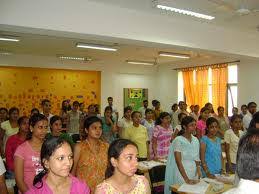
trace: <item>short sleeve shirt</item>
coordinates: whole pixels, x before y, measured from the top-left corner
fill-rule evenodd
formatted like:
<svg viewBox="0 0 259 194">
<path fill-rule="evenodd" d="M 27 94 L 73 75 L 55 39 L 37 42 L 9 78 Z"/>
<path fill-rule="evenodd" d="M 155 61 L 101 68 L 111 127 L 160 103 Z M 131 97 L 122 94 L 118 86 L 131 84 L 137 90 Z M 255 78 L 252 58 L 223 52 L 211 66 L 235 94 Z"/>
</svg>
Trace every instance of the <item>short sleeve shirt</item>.
<svg viewBox="0 0 259 194">
<path fill-rule="evenodd" d="M 138 125 L 140 126 L 136 127 L 132 125 L 132 126 L 126 129 L 125 132 L 125 138 L 128 139 L 129 139 L 137 144 L 139 152 L 139 157 L 142 158 L 147 158 L 147 149 L 148 133 L 146 127 L 142 126 L 144 125 Z"/>
<path fill-rule="evenodd" d="M 238 144 L 241 136 L 243 135 L 243 131 L 239 130 L 239 137 L 234 133 L 232 129 L 230 129 L 226 131 L 224 137 L 225 142 L 229 144 L 230 146 L 230 155 L 231 163 L 237 164 L 236 163 L 236 157 L 238 148 Z"/>
</svg>

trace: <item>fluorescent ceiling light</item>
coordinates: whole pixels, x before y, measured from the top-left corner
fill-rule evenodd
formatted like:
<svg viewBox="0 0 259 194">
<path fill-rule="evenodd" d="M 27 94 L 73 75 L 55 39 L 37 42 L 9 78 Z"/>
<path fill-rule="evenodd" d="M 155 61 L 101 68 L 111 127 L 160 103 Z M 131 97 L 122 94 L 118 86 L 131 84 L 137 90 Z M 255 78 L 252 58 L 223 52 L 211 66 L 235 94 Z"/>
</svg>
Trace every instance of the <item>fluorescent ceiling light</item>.
<svg viewBox="0 0 259 194">
<path fill-rule="evenodd" d="M 56 56 L 62 60 L 71 60 L 86 61 L 90 61 L 93 59 L 86 57 L 88 58 L 84 57 L 79 57 L 65 56 Z"/>
<path fill-rule="evenodd" d="M 186 15 L 195 17 L 209 20 L 215 19 L 215 17 L 199 13 L 187 10 L 180 9 L 168 6 L 158 4 L 156 7 L 160 9 L 174 12 Z"/>
<path fill-rule="evenodd" d="M 0 51 L 0 55 L 12 55 L 13 53 L 5 51 Z"/>
<path fill-rule="evenodd" d="M 186 59 L 190 58 L 190 56 L 186 54 L 173 53 L 167 52 L 159 52 L 159 56 L 172 57 L 177 58 L 181 58 Z"/>
<path fill-rule="evenodd" d="M 15 37 L 7 37 L 3 36 L 1 37 L 0 35 L 0 41 L 9 41 L 16 42 L 21 41 Z"/>
<path fill-rule="evenodd" d="M 101 45 L 90 44 L 82 43 L 78 43 L 75 45 L 79 48 L 83 48 L 94 49 L 100 50 L 111 51 L 116 51 L 119 49 L 115 48 Z"/>
<path fill-rule="evenodd" d="M 154 65 L 154 62 L 141 61 L 127 60 L 126 62 L 130 64 L 134 64 L 143 65 L 147 65 L 151 66 Z"/>
</svg>

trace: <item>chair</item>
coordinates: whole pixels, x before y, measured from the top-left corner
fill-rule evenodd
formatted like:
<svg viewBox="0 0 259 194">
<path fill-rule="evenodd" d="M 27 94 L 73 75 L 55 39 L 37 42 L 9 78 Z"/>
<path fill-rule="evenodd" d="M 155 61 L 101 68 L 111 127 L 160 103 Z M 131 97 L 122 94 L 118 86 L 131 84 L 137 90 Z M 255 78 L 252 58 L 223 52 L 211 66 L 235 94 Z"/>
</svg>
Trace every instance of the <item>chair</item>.
<svg viewBox="0 0 259 194">
<path fill-rule="evenodd" d="M 159 165 L 161 166 L 156 166 L 149 170 L 150 181 L 151 183 L 151 188 L 152 194 L 164 194 L 164 188 L 165 172 L 166 166 L 164 165 Z"/>
</svg>

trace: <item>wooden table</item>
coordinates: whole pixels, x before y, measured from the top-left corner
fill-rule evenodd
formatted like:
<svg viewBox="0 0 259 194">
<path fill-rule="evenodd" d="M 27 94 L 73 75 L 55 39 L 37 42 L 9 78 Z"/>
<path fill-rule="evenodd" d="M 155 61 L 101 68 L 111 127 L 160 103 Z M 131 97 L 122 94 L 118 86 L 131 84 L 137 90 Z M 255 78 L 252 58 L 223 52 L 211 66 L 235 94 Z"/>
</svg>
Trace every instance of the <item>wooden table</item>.
<svg viewBox="0 0 259 194">
<path fill-rule="evenodd" d="M 220 194 L 234 187 L 232 186 L 234 185 L 228 184 L 224 184 L 224 186 L 223 190 L 222 190 L 218 192 L 214 192 L 211 185 L 209 187 L 206 192 L 206 194 Z M 184 192 L 179 192 L 177 191 L 180 186 L 176 184 L 171 186 L 171 191 L 172 191 L 178 194 L 189 194 Z"/>
<path fill-rule="evenodd" d="M 138 168 L 138 172 L 142 174 L 144 174 L 144 175 L 147 179 L 149 182 L 150 186 L 152 186 L 151 179 L 150 181 L 149 171 L 151 168 L 152 167 L 148 167 L 140 166 L 139 164 Z M 158 162 L 162 164 L 160 165 L 167 165 L 163 162 L 159 161 Z M 165 183 L 163 182 L 161 183 L 157 183 L 157 186 Z M 147 162 L 149 161 L 145 161 L 143 162 Z"/>
</svg>

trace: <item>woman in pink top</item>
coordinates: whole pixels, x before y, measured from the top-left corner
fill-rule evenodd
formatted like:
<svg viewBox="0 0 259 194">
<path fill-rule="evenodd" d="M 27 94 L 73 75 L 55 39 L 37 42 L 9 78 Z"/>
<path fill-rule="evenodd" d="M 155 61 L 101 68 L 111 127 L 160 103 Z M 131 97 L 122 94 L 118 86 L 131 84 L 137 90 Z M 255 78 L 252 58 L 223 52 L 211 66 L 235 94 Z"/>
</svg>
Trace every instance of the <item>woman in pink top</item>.
<svg viewBox="0 0 259 194">
<path fill-rule="evenodd" d="M 163 158 L 167 158 L 169 152 L 170 142 L 172 138 L 173 132 L 173 130 L 171 126 L 171 118 L 169 113 L 167 112 L 161 112 L 155 123 L 155 127 L 153 131 L 152 141 L 153 149 L 154 159 Z"/>
<path fill-rule="evenodd" d="M 196 136 L 199 140 L 203 135 L 204 137 L 206 130 L 206 121 L 208 118 L 210 113 L 208 108 L 204 107 L 203 107 L 200 112 L 200 117 L 198 121 L 197 120 L 196 129 Z"/>
<path fill-rule="evenodd" d="M 5 151 L 6 161 L 7 167 L 7 171 L 6 176 L 7 174 L 8 178 L 14 178 L 14 154 L 18 146 L 25 142 L 27 136 L 29 132 L 29 119 L 27 116 L 23 116 L 18 119 L 19 131 L 18 133 L 9 137 L 6 144 Z"/>
<path fill-rule="evenodd" d="M 14 156 L 14 167 L 16 183 L 20 192 L 20 193 L 24 193 L 33 186 L 33 179 L 36 174 L 43 170 L 43 169 L 40 162 L 40 153 L 41 147 L 47 133 L 48 127 L 48 118 L 41 114 L 34 114 L 30 119 L 30 130 L 28 140 L 26 141 L 17 148 L 15 153 Z"/>
<path fill-rule="evenodd" d="M 88 186 L 82 181 L 71 175 L 70 176 L 70 171 L 72 167 L 73 163 L 73 154 L 71 146 L 64 138 L 60 137 L 51 137 L 44 141 L 41 150 L 41 162 L 43 166 L 44 170 L 39 173 L 39 174 L 35 176 L 33 183 L 33 188 L 26 192 L 26 194 L 45 194 L 62 193 L 67 194 L 65 193 L 76 194 L 90 194 L 90 190 Z"/>
</svg>

